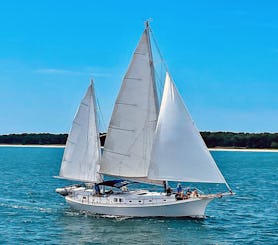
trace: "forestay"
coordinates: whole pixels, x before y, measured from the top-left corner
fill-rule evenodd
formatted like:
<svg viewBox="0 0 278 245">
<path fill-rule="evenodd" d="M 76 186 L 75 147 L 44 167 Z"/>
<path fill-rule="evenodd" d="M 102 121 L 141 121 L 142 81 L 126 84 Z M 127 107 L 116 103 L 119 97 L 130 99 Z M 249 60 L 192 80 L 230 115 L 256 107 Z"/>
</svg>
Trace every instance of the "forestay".
<svg viewBox="0 0 278 245">
<path fill-rule="evenodd" d="M 135 51 L 128 69 L 126 73 L 118 96 L 115 104 L 106 139 L 101 167 L 101 173 L 110 175 L 126 177 L 146 177 L 150 160 L 150 155 L 157 118 L 157 98 L 153 79 L 149 38 L 148 29 L 146 29 L 143 34 Z"/>
<path fill-rule="evenodd" d="M 88 89 L 85 96 L 82 100 L 76 115 L 74 119 L 72 127 L 68 137 L 61 167 L 59 176 L 63 178 L 77 180 L 87 182 L 100 182 L 100 176 L 97 172 L 99 171 L 100 157 L 100 151 L 99 132 L 96 117 L 95 101 L 93 83 L 88 87 Z"/>
<path fill-rule="evenodd" d="M 225 183 L 226 182 L 208 150 L 199 132 L 195 126 L 173 82 L 167 72 L 161 106 L 155 135 L 153 144 L 150 167 L 148 175 L 149 179 L 177 181 L 196 182 Z"/>
</svg>

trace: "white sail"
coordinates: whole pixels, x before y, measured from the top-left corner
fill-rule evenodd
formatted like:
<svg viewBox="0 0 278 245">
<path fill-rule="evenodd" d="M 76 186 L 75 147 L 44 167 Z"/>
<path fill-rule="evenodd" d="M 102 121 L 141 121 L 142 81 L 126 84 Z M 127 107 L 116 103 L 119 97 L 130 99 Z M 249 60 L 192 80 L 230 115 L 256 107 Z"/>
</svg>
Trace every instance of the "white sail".
<svg viewBox="0 0 278 245">
<path fill-rule="evenodd" d="M 110 175 L 126 177 L 146 177 L 150 160 L 150 155 L 156 123 L 158 115 L 157 102 L 157 98 L 152 70 L 150 47 L 148 29 L 146 28 L 133 55 L 132 60 L 125 76 L 118 96 L 115 104 L 106 139 L 101 167 L 101 173 Z"/>
<path fill-rule="evenodd" d="M 99 169 L 100 157 L 100 150 L 99 133 L 97 124 L 94 92 L 93 83 L 88 88 L 85 96 L 82 100 L 73 122 L 73 124 L 67 140 L 59 176 L 63 178 L 82 181 L 87 182 L 97 182 L 100 180 L 100 176 L 98 173 Z"/>
<path fill-rule="evenodd" d="M 176 181 L 195 182 L 226 183 L 226 182 L 208 150 L 199 132 L 195 126 L 173 82 L 167 72 L 161 106 L 154 140 L 153 144 L 151 161 L 148 176 L 151 179 Z"/>
</svg>

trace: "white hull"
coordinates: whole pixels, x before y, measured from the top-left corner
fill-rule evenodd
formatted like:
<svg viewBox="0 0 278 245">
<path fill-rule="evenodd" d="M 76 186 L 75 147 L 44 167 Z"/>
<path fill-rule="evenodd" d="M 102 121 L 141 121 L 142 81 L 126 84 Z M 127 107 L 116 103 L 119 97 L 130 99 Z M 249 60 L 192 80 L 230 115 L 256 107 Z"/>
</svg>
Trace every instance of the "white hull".
<svg viewBox="0 0 278 245">
<path fill-rule="evenodd" d="M 88 212 L 94 214 L 117 216 L 140 217 L 196 217 L 201 218 L 205 216 L 205 211 L 207 204 L 217 196 L 214 195 L 209 195 L 181 200 L 176 200 L 174 196 L 175 195 L 167 196 L 163 193 L 149 192 L 145 195 L 142 196 L 134 193 L 114 194 L 104 197 L 96 197 L 88 193 L 86 194 L 69 195 L 65 197 L 67 203 L 75 210 Z M 115 203 L 115 199 L 117 199 L 117 203 Z M 118 202 L 120 198 L 122 202 Z"/>
</svg>

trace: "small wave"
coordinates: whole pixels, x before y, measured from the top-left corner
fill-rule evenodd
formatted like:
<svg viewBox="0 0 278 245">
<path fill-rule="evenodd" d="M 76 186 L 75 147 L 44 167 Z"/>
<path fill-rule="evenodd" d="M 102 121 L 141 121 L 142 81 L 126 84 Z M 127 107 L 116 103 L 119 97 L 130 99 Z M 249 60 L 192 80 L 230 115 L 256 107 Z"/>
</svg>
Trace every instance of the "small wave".
<svg viewBox="0 0 278 245">
<path fill-rule="evenodd" d="M 52 209 L 50 208 L 46 208 L 30 206 L 26 205 L 14 204 L 4 203 L 0 203 L 0 206 L 3 207 L 15 209 L 21 209 L 26 210 L 39 211 L 43 213 L 52 213 Z"/>
<path fill-rule="evenodd" d="M 113 219 L 117 221 L 120 221 L 134 218 L 135 217 L 127 216 L 123 216 L 111 215 L 93 214 L 89 212 L 86 212 L 86 215 L 93 217 L 98 217 L 110 219 Z"/>
<path fill-rule="evenodd" d="M 72 209 L 70 209 L 64 212 L 68 216 L 83 216 L 97 218 L 102 218 L 113 219 L 117 221 L 120 221 L 135 218 L 130 216 L 126 216 L 108 215 L 96 214 L 86 211 L 79 211 Z"/>
<path fill-rule="evenodd" d="M 68 216 L 77 216 L 84 215 L 84 213 L 73 210 L 67 210 L 69 211 L 65 211 L 65 215 Z"/>
<path fill-rule="evenodd" d="M 237 196 L 236 199 L 247 200 L 253 200 L 254 198 L 253 197 L 243 196 Z"/>
<path fill-rule="evenodd" d="M 118 221 L 123 221 L 124 220 L 131 219 L 134 217 L 126 216 L 122 216 L 108 215 L 101 215 L 101 217 L 106 218 L 114 219 Z"/>
</svg>

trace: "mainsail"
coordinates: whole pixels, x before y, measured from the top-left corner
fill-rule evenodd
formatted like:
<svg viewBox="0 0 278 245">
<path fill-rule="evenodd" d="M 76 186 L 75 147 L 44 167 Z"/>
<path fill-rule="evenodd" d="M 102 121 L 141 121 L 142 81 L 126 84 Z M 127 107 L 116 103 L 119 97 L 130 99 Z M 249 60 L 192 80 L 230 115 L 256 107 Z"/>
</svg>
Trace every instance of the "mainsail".
<svg viewBox="0 0 278 245">
<path fill-rule="evenodd" d="M 150 48 L 149 31 L 147 26 L 144 32 L 135 51 L 128 69 L 124 77 L 122 85 L 114 107 L 105 143 L 101 166 L 101 173 L 115 176 L 130 177 L 145 177 L 147 176 L 154 133 L 158 116 L 157 99 L 155 84 L 153 77 L 152 56 Z"/>
<path fill-rule="evenodd" d="M 208 150 L 199 132 L 195 126 L 177 90 L 168 73 L 166 73 L 166 77 L 160 111 L 152 149 L 151 161 L 148 175 L 149 179 L 162 180 L 193 182 L 226 183 L 226 182 Z"/>
<path fill-rule="evenodd" d="M 74 119 L 72 127 L 68 137 L 61 167 L 59 176 L 63 178 L 82 181 L 87 182 L 100 182 L 100 175 L 98 174 L 100 161 L 100 146 L 98 124 L 97 124 L 95 99 L 93 83 L 92 83 L 88 88 L 85 96 L 82 100 L 78 110 Z"/>
</svg>

